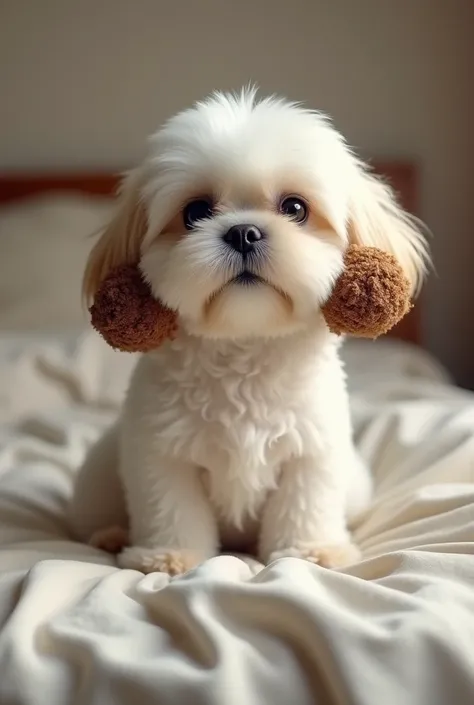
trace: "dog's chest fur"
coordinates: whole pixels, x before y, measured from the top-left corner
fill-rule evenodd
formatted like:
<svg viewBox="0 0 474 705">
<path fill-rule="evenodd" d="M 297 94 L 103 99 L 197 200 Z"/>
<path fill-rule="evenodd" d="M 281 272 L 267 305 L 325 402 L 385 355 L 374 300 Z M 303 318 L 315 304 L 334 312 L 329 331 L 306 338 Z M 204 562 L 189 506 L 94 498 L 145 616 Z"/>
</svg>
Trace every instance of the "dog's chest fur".
<svg viewBox="0 0 474 705">
<path fill-rule="evenodd" d="M 286 339 L 256 343 L 205 342 L 189 337 L 179 339 L 153 356 L 143 358 L 137 370 L 131 392 L 134 407 L 143 406 L 138 415 L 145 413 L 147 426 L 154 435 L 160 456 L 179 458 L 201 467 L 204 486 L 218 513 L 237 526 L 246 518 L 257 515 L 269 492 L 276 487 L 282 463 L 292 457 L 301 455 L 310 443 L 317 441 L 317 403 L 314 386 L 320 365 L 318 359 L 318 338 L 293 338 L 291 342 Z"/>
</svg>

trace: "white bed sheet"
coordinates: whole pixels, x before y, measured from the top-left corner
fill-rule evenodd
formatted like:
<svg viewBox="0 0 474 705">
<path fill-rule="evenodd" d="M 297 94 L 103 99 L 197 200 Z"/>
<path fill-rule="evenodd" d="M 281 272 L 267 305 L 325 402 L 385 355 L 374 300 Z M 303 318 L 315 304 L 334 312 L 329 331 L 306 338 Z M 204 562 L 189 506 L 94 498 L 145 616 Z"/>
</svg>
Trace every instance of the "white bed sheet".
<svg viewBox="0 0 474 705">
<path fill-rule="evenodd" d="M 180 579 L 117 570 L 110 555 L 70 541 L 63 515 L 74 471 L 90 443 L 110 421 L 123 392 L 133 359 L 110 351 L 91 333 L 78 336 L 0 339 L 1 436 L 0 445 L 0 705 L 132 704 L 203 703 L 226 705 L 309 703 L 375 705 L 469 705 L 474 699 L 474 396 L 453 387 L 444 371 L 428 357 L 411 348 L 384 343 L 351 343 L 346 351 L 357 440 L 362 451 L 373 466 L 377 484 L 376 500 L 356 533 L 366 560 L 344 572 L 330 572 L 296 559 L 283 559 L 262 570 L 260 565 L 229 556 L 215 558 Z"/>
</svg>

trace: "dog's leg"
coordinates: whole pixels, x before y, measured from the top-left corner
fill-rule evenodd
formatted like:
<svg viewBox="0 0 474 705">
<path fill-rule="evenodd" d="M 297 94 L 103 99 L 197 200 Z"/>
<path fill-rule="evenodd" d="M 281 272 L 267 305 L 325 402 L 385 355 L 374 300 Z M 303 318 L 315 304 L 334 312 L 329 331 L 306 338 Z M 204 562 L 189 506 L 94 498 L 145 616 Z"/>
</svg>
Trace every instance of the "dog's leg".
<svg viewBox="0 0 474 705">
<path fill-rule="evenodd" d="M 318 457 L 306 457 L 293 460 L 284 464 L 280 485 L 269 499 L 263 515 L 260 542 L 260 557 L 266 563 L 281 557 L 300 557 L 329 568 L 341 567 L 357 561 L 359 557 L 359 551 L 352 542 L 346 523 L 347 491 L 347 463 L 352 456 L 351 452 L 342 454 L 338 451 L 332 451 Z"/>
<path fill-rule="evenodd" d="M 78 471 L 68 511 L 68 520 L 74 538 L 110 552 L 116 552 L 126 544 L 128 523 L 123 488 L 118 473 L 118 439 L 117 426 L 113 425 L 91 448 L 82 466 Z"/>
<path fill-rule="evenodd" d="M 130 520 L 130 545 L 117 557 L 120 567 L 136 569 L 146 573 L 158 571 L 174 575 L 184 572 L 218 553 L 219 543 L 217 522 L 200 480 L 200 469 L 190 463 L 158 457 L 152 448 L 147 455 L 142 446 L 135 456 L 136 464 L 128 464 L 121 469 L 127 498 Z M 127 450 L 124 461 L 133 457 Z"/>
</svg>

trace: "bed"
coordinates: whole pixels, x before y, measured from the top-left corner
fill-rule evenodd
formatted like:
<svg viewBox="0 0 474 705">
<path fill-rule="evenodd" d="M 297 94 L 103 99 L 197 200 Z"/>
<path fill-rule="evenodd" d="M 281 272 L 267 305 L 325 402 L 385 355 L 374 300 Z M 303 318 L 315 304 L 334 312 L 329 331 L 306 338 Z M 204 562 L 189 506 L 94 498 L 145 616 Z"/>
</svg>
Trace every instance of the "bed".
<svg viewBox="0 0 474 705">
<path fill-rule="evenodd" d="M 71 540 L 64 515 L 74 473 L 89 445 L 113 419 L 126 388 L 135 357 L 112 352 L 90 329 L 78 299 L 79 280 L 90 242 L 86 235 L 95 232 L 110 214 L 117 177 L 108 174 L 0 176 L 0 610 L 0 704 L 29 705 L 171 703 L 224 705 L 305 703 L 376 705 L 467 705 L 474 702 L 474 396 L 454 386 L 447 371 L 421 347 L 420 306 L 383 342 L 349 341 L 345 350 L 356 438 L 361 452 L 374 468 L 376 499 L 355 531 L 364 561 L 344 571 L 331 572 L 297 559 L 286 558 L 266 567 L 237 556 L 219 556 L 180 578 L 117 569 L 112 556 Z M 408 209 L 416 211 L 417 170 L 413 164 L 378 163 L 375 168 L 391 180 Z"/>
</svg>

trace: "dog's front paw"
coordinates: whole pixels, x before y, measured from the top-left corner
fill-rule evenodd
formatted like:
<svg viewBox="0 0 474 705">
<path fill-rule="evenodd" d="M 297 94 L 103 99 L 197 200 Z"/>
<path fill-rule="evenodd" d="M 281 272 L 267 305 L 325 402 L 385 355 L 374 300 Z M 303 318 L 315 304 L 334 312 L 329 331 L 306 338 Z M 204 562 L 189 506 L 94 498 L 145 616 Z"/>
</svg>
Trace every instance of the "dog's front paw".
<svg viewBox="0 0 474 705">
<path fill-rule="evenodd" d="M 359 561 L 361 556 L 360 551 L 352 542 L 332 544 L 314 544 L 303 547 L 290 547 L 271 552 L 268 557 L 267 563 L 270 563 L 280 558 L 287 557 L 292 557 L 301 558 L 325 568 L 333 569 L 346 567 Z"/>
<path fill-rule="evenodd" d="M 202 562 L 203 558 L 198 552 L 190 550 L 177 550 L 169 548 L 149 548 L 132 546 L 123 550 L 119 555 L 117 560 L 119 567 L 140 571 L 146 574 L 156 572 L 161 572 L 173 576 L 180 575 L 190 570 L 198 565 Z"/>
</svg>

